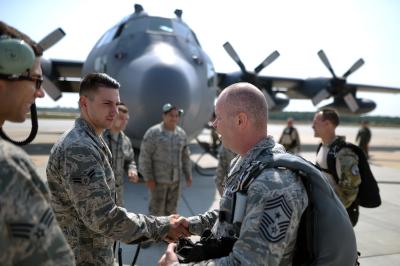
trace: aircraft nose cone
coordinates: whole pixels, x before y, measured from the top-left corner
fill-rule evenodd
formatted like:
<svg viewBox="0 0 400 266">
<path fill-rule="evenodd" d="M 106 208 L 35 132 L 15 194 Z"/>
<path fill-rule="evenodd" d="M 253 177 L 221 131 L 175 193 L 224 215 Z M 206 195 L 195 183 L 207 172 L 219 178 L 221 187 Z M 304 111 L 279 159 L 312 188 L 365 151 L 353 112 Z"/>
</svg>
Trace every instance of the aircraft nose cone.
<svg viewBox="0 0 400 266">
<path fill-rule="evenodd" d="M 159 64 L 150 68 L 144 75 L 142 81 L 142 85 L 144 89 L 140 91 L 140 98 L 147 101 L 151 100 L 153 106 L 156 108 L 163 105 L 164 103 L 169 102 L 174 105 L 178 105 L 182 108 L 190 102 L 190 95 L 191 85 L 187 78 L 187 74 L 183 72 L 181 68 Z"/>
<path fill-rule="evenodd" d="M 165 57 L 155 53 L 149 53 L 132 61 L 118 73 L 118 79 L 121 84 L 120 95 L 121 101 L 128 105 L 131 115 L 130 121 L 126 131 L 129 134 L 134 145 L 138 144 L 148 128 L 158 123 L 162 120 L 162 107 L 165 103 L 169 103 L 183 109 L 185 113 L 181 120 L 180 125 L 185 129 L 187 134 L 190 135 L 202 125 L 206 121 L 199 121 L 204 119 L 201 114 L 204 110 L 202 103 L 205 99 L 203 85 L 194 66 L 181 57 L 177 53 L 173 56 Z"/>
</svg>

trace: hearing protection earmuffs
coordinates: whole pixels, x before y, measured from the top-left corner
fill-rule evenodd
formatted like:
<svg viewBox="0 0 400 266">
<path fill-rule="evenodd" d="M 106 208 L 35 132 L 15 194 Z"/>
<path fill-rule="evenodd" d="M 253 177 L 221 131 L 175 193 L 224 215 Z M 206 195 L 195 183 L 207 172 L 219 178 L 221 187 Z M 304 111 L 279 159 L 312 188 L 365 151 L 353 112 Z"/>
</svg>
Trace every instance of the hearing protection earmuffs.
<svg viewBox="0 0 400 266">
<path fill-rule="evenodd" d="M 25 42 L 23 40 L 10 38 L 10 37 L 6 35 L 2 35 L 0 38 L 0 74 L 12 76 L 13 75 L 19 76 L 27 70 L 31 68 L 33 64 L 35 59 L 35 55 L 33 49 Z"/>
<path fill-rule="evenodd" d="M 5 35 L 0 35 L 0 74 L 1 78 L 8 80 L 14 80 L 31 68 L 34 62 L 35 58 L 35 54 L 32 48 L 25 42 L 23 40 L 10 38 L 9 36 Z M 15 141 L 8 137 L 4 132 L 2 128 L 0 128 L 0 136 L 4 139 L 13 143 L 20 146 L 25 145 L 31 142 L 35 137 L 37 133 L 38 129 L 38 125 L 36 105 L 32 104 L 30 109 L 31 111 L 31 117 L 32 127 L 31 131 L 29 135 L 25 140 L 21 141 Z"/>
</svg>

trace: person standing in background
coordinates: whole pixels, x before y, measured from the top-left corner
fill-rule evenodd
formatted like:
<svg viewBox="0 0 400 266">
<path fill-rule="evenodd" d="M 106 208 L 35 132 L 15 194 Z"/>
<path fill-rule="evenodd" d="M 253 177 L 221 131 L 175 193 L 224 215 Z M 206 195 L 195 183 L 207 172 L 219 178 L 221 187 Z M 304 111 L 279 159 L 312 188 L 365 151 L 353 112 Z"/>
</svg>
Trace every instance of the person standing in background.
<svg viewBox="0 0 400 266">
<path fill-rule="evenodd" d="M 368 126 L 369 124 L 370 123 L 366 120 L 363 120 L 361 124 L 362 126 L 359 130 L 357 134 L 356 139 L 357 144 L 364 152 L 367 158 L 369 158 L 369 144 L 372 135 L 370 130 Z"/>
<path fill-rule="evenodd" d="M 105 129 L 103 133 L 103 137 L 111 152 L 112 156 L 112 168 L 115 176 L 116 196 L 116 205 L 124 207 L 124 175 L 127 174 L 129 182 L 137 183 L 139 179 L 136 164 L 134 160 L 134 151 L 130 140 L 123 131 L 124 131 L 129 120 L 129 112 L 127 106 L 121 102 L 118 106 L 118 114 L 114 120 L 110 129 Z"/>
<path fill-rule="evenodd" d="M 149 208 L 149 214 L 154 215 L 168 215 L 177 213 L 177 205 L 180 194 L 180 180 L 183 175 L 189 188 L 192 183 L 192 167 L 190 159 L 190 154 L 187 137 L 185 132 L 182 128 L 178 126 L 179 119 L 184 111 L 168 103 L 163 106 L 162 122 L 153 126 L 146 131 L 142 141 L 139 157 L 139 170 L 143 177 L 146 183 L 150 193 Z"/>
<path fill-rule="evenodd" d="M 279 140 L 279 143 L 283 145 L 288 153 L 297 154 L 300 152 L 300 138 L 297 129 L 293 126 L 293 122 L 294 122 L 293 118 L 288 118 L 287 121 L 287 126 L 283 131 Z"/>
</svg>

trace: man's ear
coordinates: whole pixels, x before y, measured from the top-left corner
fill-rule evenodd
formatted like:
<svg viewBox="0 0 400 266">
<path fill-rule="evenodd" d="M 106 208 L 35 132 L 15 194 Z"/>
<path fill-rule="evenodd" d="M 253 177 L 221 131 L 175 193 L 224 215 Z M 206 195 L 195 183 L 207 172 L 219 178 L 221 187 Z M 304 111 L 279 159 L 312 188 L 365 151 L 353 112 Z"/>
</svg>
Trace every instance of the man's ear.
<svg viewBox="0 0 400 266">
<path fill-rule="evenodd" d="M 81 109 L 84 108 L 88 107 L 87 106 L 87 104 L 88 98 L 86 96 L 82 95 L 81 95 L 79 99 L 79 105 Z"/>
<path fill-rule="evenodd" d="M 246 113 L 242 112 L 240 112 L 237 116 L 237 117 L 236 121 L 238 126 L 243 128 L 243 127 L 247 126 L 248 121 L 248 117 Z"/>
</svg>

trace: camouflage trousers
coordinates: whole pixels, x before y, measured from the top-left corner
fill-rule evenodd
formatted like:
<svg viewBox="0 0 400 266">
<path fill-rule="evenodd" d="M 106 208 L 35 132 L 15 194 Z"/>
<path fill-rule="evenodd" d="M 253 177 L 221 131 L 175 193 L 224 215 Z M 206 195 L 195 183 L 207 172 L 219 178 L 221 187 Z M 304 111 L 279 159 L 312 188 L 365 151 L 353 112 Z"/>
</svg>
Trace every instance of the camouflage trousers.
<svg viewBox="0 0 400 266">
<path fill-rule="evenodd" d="M 150 191 L 149 212 L 150 215 L 161 216 L 166 216 L 177 213 L 177 206 L 178 200 L 180 196 L 180 181 L 170 184 L 161 184 L 157 183 L 156 187 Z"/>
</svg>

